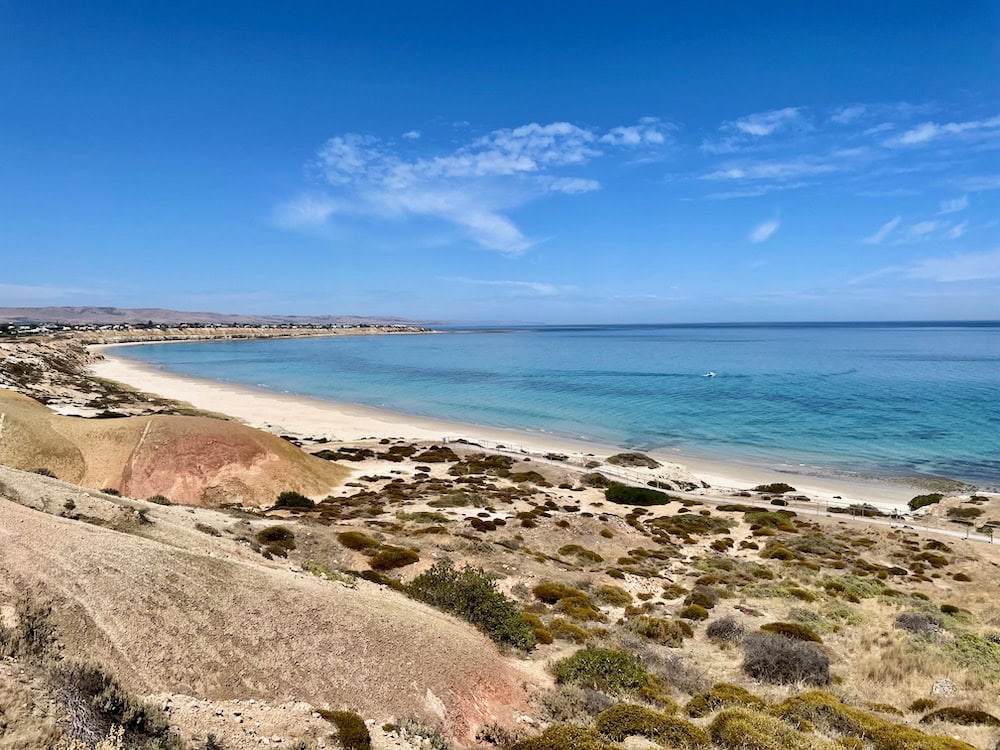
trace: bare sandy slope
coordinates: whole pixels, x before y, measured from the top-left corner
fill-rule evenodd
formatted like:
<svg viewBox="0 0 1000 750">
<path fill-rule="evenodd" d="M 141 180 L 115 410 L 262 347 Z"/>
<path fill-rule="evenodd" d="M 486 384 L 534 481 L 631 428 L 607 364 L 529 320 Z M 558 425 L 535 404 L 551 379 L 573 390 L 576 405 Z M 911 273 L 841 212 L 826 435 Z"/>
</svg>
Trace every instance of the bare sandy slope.
<svg viewBox="0 0 1000 750">
<path fill-rule="evenodd" d="M 524 705 L 524 676 L 499 654 L 493 644 L 471 627 L 382 587 L 362 581 L 354 588 L 265 561 L 231 539 L 219 539 L 193 530 L 194 517 L 223 529 L 233 518 L 211 511 L 160 507 L 138 502 L 154 523 L 128 528 L 129 502 L 95 496 L 52 480 L 0 467 L 0 497 L 37 498 L 52 510 L 73 499 L 76 509 L 118 530 L 53 515 L 0 498 L 0 592 L 8 604 L 20 591 L 52 602 L 55 621 L 66 655 L 97 660 L 141 694 L 179 693 L 210 700 L 254 699 L 271 702 L 303 701 L 317 707 L 354 710 L 379 721 L 410 716 L 443 723 L 457 736 L 466 736 L 485 721 L 510 721 Z"/>
<path fill-rule="evenodd" d="M 324 494 L 342 481 L 347 471 L 336 465 L 313 457 L 274 435 L 235 423 L 202 417 L 152 416 L 89 420 L 55 415 L 40 403 L 10 391 L 0 389 L 0 463 L 24 470 L 47 468 L 66 481 L 97 489 L 114 488 L 126 496 L 145 497 L 161 493 L 177 503 L 212 506 L 222 503 L 241 503 L 245 505 L 272 505 L 278 492 L 292 489 L 308 495 Z"/>
</svg>

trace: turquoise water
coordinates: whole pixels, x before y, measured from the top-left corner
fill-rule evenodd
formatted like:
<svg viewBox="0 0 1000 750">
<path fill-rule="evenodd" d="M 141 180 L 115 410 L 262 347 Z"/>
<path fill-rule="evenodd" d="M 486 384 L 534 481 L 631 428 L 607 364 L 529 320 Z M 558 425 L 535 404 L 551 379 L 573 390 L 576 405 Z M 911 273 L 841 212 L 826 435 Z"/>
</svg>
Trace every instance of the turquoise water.
<svg viewBox="0 0 1000 750">
<path fill-rule="evenodd" d="M 1000 324 L 913 324 L 537 327 L 500 332 L 479 331 L 444 334 L 186 343 L 121 348 L 116 355 L 139 359 L 178 373 L 470 423 L 547 432 L 644 449 L 672 449 L 682 454 L 805 465 L 817 471 L 948 476 L 986 487 L 1000 486 Z"/>
</svg>

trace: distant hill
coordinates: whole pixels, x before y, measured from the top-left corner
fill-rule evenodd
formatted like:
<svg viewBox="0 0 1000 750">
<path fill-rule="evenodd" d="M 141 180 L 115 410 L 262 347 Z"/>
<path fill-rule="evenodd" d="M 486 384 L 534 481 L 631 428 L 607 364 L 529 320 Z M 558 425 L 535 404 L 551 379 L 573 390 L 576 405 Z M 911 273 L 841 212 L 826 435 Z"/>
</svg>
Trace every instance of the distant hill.
<svg viewBox="0 0 1000 750">
<path fill-rule="evenodd" d="M 151 321 L 156 324 L 177 325 L 182 323 L 208 325 L 275 325 L 286 324 L 309 325 L 410 324 L 414 321 L 391 316 L 372 317 L 343 315 L 304 316 L 298 315 L 264 315 L 177 311 L 159 308 L 128 308 L 84 306 L 80 307 L 0 307 L 0 323 L 19 324 L 59 323 L 78 325 L 97 324 L 137 324 Z"/>
</svg>

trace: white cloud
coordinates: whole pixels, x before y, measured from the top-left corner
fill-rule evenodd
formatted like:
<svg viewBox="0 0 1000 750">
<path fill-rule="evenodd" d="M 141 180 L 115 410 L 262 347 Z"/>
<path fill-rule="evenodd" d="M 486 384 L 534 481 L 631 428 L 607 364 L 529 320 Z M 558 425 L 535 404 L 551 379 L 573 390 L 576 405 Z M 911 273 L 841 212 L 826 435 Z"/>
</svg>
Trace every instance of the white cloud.
<svg viewBox="0 0 1000 750">
<path fill-rule="evenodd" d="M 600 142 L 617 146 L 663 145 L 667 141 L 666 133 L 667 127 L 658 118 L 644 117 L 637 125 L 629 126 L 621 126 L 613 128 L 600 137 Z"/>
<path fill-rule="evenodd" d="M 992 135 L 1000 132 L 1000 117 L 994 117 L 989 119 L 947 123 L 938 123 L 930 121 L 919 124 L 896 137 L 885 141 L 884 145 L 891 148 L 922 145 L 947 136 L 956 136 L 965 134 L 974 135 Z"/>
<path fill-rule="evenodd" d="M 897 216 L 884 224 L 870 236 L 866 237 L 863 241 L 868 244 L 880 244 L 902 223 L 902 216 Z"/>
<path fill-rule="evenodd" d="M 664 143 L 667 126 L 652 118 L 645 118 L 636 125 L 617 127 L 603 133 L 566 122 L 538 123 L 495 130 L 452 151 L 425 157 L 405 157 L 389 143 L 365 134 L 345 134 L 331 138 L 319 149 L 312 167 L 333 190 L 334 196 L 299 197 L 275 209 L 276 223 L 292 229 L 321 225 L 339 216 L 401 221 L 416 216 L 444 221 L 480 246 L 517 255 L 533 244 L 507 214 L 510 209 L 552 193 L 580 194 L 601 188 L 595 179 L 557 174 L 562 167 L 581 167 L 603 154 L 601 147 L 615 149 L 642 146 L 654 148 Z"/>
<path fill-rule="evenodd" d="M 965 188 L 972 191 L 983 191 L 1000 189 L 1000 175 L 994 175 L 992 176 L 982 176 L 967 179 L 964 184 Z"/>
<path fill-rule="evenodd" d="M 759 244 L 769 239 L 777 231 L 780 226 L 780 222 L 776 220 L 770 220 L 761 223 L 754 227 L 749 233 L 747 239 L 754 244 Z"/>
<path fill-rule="evenodd" d="M 454 283 L 492 287 L 504 289 L 514 293 L 528 294 L 534 296 L 554 296 L 574 291 L 576 287 L 558 285 L 546 282 L 513 280 L 494 280 L 476 279 L 461 277 L 441 277 L 441 280 Z"/>
<path fill-rule="evenodd" d="M 803 158 L 790 161 L 756 161 L 732 163 L 702 176 L 702 179 L 713 180 L 786 180 L 838 171 L 838 167 L 832 164 L 810 160 Z"/>
<path fill-rule="evenodd" d="M 788 107 L 782 109 L 752 114 L 723 124 L 723 129 L 736 131 L 747 135 L 759 137 L 766 136 L 785 129 L 793 124 L 801 121 L 802 109 L 795 107 Z"/>
<path fill-rule="evenodd" d="M 415 140 L 420 138 L 422 134 L 419 130 L 411 130 L 402 134 L 402 137 L 406 139 Z"/>
<path fill-rule="evenodd" d="M 928 258 L 920 261 L 910 268 L 908 275 L 914 278 L 927 279 L 940 282 L 957 282 L 1000 279 L 1000 248 L 990 251 L 956 254 L 951 256 L 938 258 Z"/>
<path fill-rule="evenodd" d="M 969 204 L 968 194 L 958 198 L 942 201 L 940 205 L 940 209 L 939 213 L 945 214 L 959 212 L 965 210 Z"/>
<path fill-rule="evenodd" d="M 830 115 L 830 120 L 836 124 L 845 125 L 851 123 L 866 114 L 867 108 L 863 105 L 852 105 L 838 108 Z"/>
<path fill-rule="evenodd" d="M 337 209 L 337 203 L 327 196 L 317 195 L 303 195 L 279 205 L 274 212 L 274 222 L 284 228 L 294 229 L 318 226 L 324 224 L 327 220 Z"/>
<path fill-rule="evenodd" d="M 967 222 L 962 222 L 955 225 L 946 232 L 945 237 L 952 240 L 958 239 L 965 234 L 967 227 Z"/>
</svg>

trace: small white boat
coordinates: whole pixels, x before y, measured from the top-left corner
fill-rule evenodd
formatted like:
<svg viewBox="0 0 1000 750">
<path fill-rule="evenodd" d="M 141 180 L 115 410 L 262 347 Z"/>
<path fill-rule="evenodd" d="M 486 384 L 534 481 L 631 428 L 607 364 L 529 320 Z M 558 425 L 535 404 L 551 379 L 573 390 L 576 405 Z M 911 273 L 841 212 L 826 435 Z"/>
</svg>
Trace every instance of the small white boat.
<svg viewBox="0 0 1000 750">
<path fill-rule="evenodd" d="M 708 371 L 704 376 L 704 377 L 713 378 L 717 376 L 717 374 L 713 371 Z"/>
</svg>

